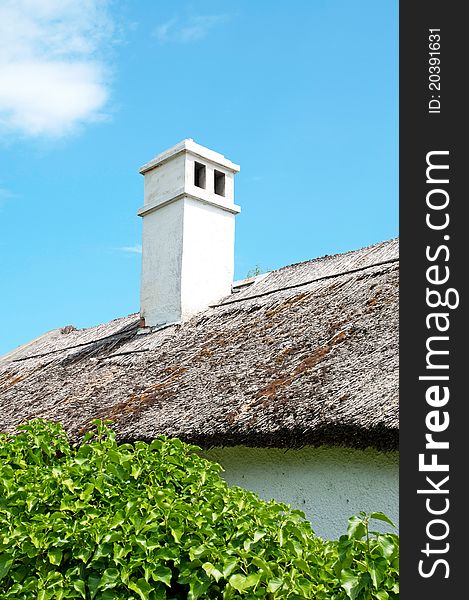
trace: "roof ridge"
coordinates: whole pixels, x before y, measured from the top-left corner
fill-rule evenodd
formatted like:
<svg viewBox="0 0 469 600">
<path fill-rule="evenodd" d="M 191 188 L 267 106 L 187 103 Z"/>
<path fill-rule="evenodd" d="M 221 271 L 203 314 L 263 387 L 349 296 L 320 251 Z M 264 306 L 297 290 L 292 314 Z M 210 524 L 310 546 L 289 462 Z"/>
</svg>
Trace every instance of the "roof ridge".
<svg viewBox="0 0 469 600">
<path fill-rule="evenodd" d="M 301 265 L 323 261 L 326 259 L 333 259 L 339 257 L 344 257 L 350 255 L 381 246 L 389 245 L 393 242 L 399 241 L 399 236 L 385 240 L 364 246 L 342 252 L 337 252 L 333 254 L 326 254 L 302 261 L 283 266 L 273 270 L 269 273 L 279 272 L 285 269 Z"/>
<path fill-rule="evenodd" d="M 344 275 L 351 274 L 365 270 L 374 267 L 392 263 L 399 261 L 399 258 L 394 258 L 374 263 L 360 267 L 323 276 L 295 284 L 262 292 L 258 294 L 250 296 L 245 296 L 241 298 L 236 298 L 232 300 L 228 300 L 218 304 L 210 305 L 210 308 L 215 308 L 265 296 L 285 290 L 292 289 L 307 285 L 318 281 L 330 279 Z M 304 264 L 303 262 L 298 264 Z"/>
</svg>

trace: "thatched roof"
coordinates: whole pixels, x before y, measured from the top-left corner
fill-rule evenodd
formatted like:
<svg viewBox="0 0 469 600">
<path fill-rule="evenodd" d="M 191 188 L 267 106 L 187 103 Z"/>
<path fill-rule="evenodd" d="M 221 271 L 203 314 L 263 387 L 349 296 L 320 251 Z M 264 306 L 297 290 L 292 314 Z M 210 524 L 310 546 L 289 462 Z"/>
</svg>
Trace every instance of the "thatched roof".
<svg viewBox="0 0 469 600">
<path fill-rule="evenodd" d="M 121 440 L 150 439 L 162 433 L 205 446 L 238 445 L 284 447 L 326 444 L 397 449 L 398 429 L 398 241 L 394 240 L 359 250 L 289 266 L 260 277 L 186 323 L 150 332 L 140 329 L 137 313 L 93 328 L 78 330 L 70 327 L 48 333 L 0 359 L 0 431 L 11 430 L 23 420 L 39 417 L 61 421 L 73 436 L 79 436 L 94 418 L 112 418 Z"/>
</svg>

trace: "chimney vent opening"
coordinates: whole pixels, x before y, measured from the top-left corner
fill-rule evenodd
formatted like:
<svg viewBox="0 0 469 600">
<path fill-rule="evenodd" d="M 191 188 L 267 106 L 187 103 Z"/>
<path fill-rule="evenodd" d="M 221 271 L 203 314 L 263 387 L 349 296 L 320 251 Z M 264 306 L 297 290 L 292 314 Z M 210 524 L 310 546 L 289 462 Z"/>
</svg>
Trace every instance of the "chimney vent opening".
<svg viewBox="0 0 469 600">
<path fill-rule="evenodd" d="M 194 186 L 204 189 L 206 188 L 206 166 L 198 162 L 194 162 Z"/>
<path fill-rule="evenodd" d="M 222 196 L 225 196 L 225 174 L 217 170 L 214 170 L 214 188 L 215 194 Z"/>
</svg>

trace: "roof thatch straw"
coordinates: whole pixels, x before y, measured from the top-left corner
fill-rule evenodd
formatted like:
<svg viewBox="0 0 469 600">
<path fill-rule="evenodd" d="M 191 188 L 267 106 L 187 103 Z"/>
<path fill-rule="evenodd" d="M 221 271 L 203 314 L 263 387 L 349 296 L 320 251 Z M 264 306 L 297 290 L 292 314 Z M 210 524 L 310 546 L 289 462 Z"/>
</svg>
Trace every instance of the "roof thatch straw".
<svg viewBox="0 0 469 600">
<path fill-rule="evenodd" d="M 204 447 L 239 445 L 286 448 L 325 444 L 397 449 L 398 433 L 398 241 L 394 240 L 352 252 L 326 257 L 286 267 L 262 277 L 185 323 L 150 332 L 140 329 L 137 313 L 84 331 L 69 326 L 48 333 L 0 359 L 0 431 L 12 430 L 20 422 L 37 417 L 61 421 L 72 436 L 78 439 L 93 418 L 111 419 L 121 440 L 149 440 L 159 434 L 173 435 Z"/>
</svg>

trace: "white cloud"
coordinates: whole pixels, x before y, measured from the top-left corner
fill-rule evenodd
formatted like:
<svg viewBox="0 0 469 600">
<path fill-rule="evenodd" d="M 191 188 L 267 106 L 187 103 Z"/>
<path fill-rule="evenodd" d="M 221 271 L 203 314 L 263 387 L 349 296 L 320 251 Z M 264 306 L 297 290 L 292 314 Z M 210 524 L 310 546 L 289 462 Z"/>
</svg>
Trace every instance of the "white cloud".
<svg viewBox="0 0 469 600">
<path fill-rule="evenodd" d="M 102 55 L 112 32 L 112 22 L 107 12 L 107 2 L 103 0 L 0 0 L 0 132 L 18 132 L 31 136 L 50 136 L 59 137 L 70 132 L 78 125 L 104 118 L 103 110 L 109 95 L 106 79 L 106 65 Z"/>
<path fill-rule="evenodd" d="M 180 43 L 187 43 L 197 41 L 203 39 L 208 34 L 210 30 L 219 25 L 226 23 L 229 19 L 228 15 L 200 15 L 182 19 L 175 17 L 160 25 L 155 29 L 154 34 L 161 43 L 173 42 Z"/>
<path fill-rule="evenodd" d="M 142 245 L 140 244 L 136 244 L 132 246 L 128 246 L 120 247 L 119 250 L 125 252 L 125 253 L 136 254 L 141 254 L 142 252 Z"/>
</svg>

